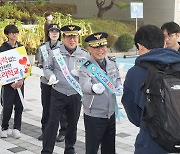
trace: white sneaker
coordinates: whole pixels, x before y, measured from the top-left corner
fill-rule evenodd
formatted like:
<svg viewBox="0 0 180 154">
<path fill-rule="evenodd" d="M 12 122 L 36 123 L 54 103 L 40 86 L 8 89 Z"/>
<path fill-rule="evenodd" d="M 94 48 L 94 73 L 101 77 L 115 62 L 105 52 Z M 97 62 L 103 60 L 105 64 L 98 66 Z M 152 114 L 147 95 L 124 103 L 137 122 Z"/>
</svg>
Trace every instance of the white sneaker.
<svg viewBox="0 0 180 154">
<path fill-rule="evenodd" d="M 1 138 L 7 138 L 8 136 L 8 130 L 5 130 L 1 131 Z"/>
<path fill-rule="evenodd" d="M 13 129 L 12 134 L 13 137 L 17 139 L 21 137 L 21 134 L 19 130 L 15 129 Z"/>
<path fill-rule="evenodd" d="M 8 129 L 7 131 L 7 135 L 10 136 L 12 136 L 12 129 Z"/>
<path fill-rule="evenodd" d="M 12 136 L 12 130 L 10 129 L 6 130 L 1 131 L 1 138 L 7 138 L 8 136 Z"/>
</svg>

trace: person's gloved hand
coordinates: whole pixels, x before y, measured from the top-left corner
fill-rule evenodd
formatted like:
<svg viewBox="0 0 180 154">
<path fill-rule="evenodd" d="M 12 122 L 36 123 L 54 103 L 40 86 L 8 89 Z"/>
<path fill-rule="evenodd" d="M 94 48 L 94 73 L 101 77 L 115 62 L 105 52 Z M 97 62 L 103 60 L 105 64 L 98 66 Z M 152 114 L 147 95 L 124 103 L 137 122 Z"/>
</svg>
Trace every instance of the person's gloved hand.
<svg viewBox="0 0 180 154">
<path fill-rule="evenodd" d="M 93 92 L 95 92 L 97 94 L 102 94 L 104 92 L 105 88 L 102 83 L 96 83 L 98 84 L 93 84 L 92 87 Z"/>
<path fill-rule="evenodd" d="M 79 73 L 76 69 L 72 69 L 74 70 L 71 70 L 71 74 L 74 76 L 79 77 Z"/>
<path fill-rule="evenodd" d="M 56 76 L 55 75 L 51 75 L 48 83 L 46 84 L 51 85 L 56 84 L 60 81 L 58 80 L 56 80 Z"/>
<path fill-rule="evenodd" d="M 114 93 L 118 96 L 121 96 L 123 93 L 123 86 L 120 86 L 116 88 L 115 89 Z"/>
</svg>

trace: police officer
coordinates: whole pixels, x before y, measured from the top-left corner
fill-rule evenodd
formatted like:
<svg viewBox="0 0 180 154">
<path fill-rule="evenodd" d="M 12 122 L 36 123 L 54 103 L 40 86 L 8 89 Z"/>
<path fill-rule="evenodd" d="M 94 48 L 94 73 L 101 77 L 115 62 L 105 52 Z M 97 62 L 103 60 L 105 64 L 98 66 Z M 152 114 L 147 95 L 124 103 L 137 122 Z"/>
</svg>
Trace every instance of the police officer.
<svg viewBox="0 0 180 154">
<path fill-rule="evenodd" d="M 62 115 L 63 110 L 66 109 L 67 122 L 68 124 L 66 129 L 65 142 L 65 147 L 64 154 L 75 154 L 74 143 L 75 145 L 77 134 L 77 125 L 80 113 L 81 107 L 81 99 L 82 93 L 77 81 L 78 81 L 78 71 L 77 71 L 82 64 L 82 61 L 89 55 L 86 51 L 78 46 L 79 35 L 81 28 L 75 25 L 66 25 L 61 28 L 62 36 L 62 40 L 63 44 L 59 46 L 59 50 L 54 50 L 52 54 L 49 57 L 46 65 L 44 71 L 46 77 L 52 85 L 51 98 L 50 115 L 47 127 L 44 134 L 43 139 L 43 148 L 41 152 L 43 154 L 52 154 L 53 152 L 58 125 L 59 119 Z"/>
<path fill-rule="evenodd" d="M 115 154 L 115 106 L 116 100 L 114 95 L 115 91 L 110 91 L 107 87 L 112 88 L 108 86 L 111 81 L 114 86 L 114 90 L 118 90 L 121 85 L 121 81 L 118 69 L 115 62 L 110 58 L 106 56 L 108 50 L 107 47 L 107 38 L 108 34 L 103 32 L 99 32 L 88 36 L 85 40 L 88 44 L 88 49 L 91 55 L 87 62 L 82 66 L 79 72 L 79 79 L 82 90 L 84 95 L 83 104 L 84 117 L 85 131 L 85 136 L 86 154 L 97 154 L 100 143 L 101 145 L 101 154 Z M 101 78 L 102 79 L 108 82 L 101 82 Z"/>
<path fill-rule="evenodd" d="M 53 50 L 59 47 L 61 43 L 60 40 L 60 28 L 58 24 L 51 24 L 48 26 L 47 33 L 47 42 L 46 42 L 38 48 L 38 64 L 39 68 L 43 68 L 45 62 L 48 58 L 49 53 Z M 41 95 L 42 107 L 43 107 L 41 123 L 42 125 L 42 133 L 44 133 L 46 127 L 48 122 L 49 116 L 50 105 L 51 89 L 52 85 L 50 85 L 48 84 L 48 80 L 43 76 L 41 76 L 40 81 L 41 79 L 41 84 L 40 82 L 41 88 Z M 60 125 L 61 129 L 59 130 L 59 134 L 56 139 L 56 141 L 60 142 L 64 140 L 65 132 L 67 124 L 66 119 L 66 117 L 65 112 L 60 120 Z M 43 139 L 43 135 L 41 134 L 38 138 L 38 140 L 42 140 Z"/>
</svg>

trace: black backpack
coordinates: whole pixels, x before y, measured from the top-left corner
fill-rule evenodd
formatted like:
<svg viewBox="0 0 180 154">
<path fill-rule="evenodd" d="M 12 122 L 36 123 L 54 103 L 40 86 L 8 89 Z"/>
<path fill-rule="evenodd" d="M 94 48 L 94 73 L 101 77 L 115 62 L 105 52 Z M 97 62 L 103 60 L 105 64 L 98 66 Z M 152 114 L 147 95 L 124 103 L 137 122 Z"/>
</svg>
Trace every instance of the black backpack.
<svg viewBox="0 0 180 154">
<path fill-rule="evenodd" d="M 180 152 L 180 63 L 168 65 L 161 65 L 156 63 L 150 62 L 143 62 L 136 64 L 147 69 L 147 76 L 145 82 L 141 88 L 142 91 L 144 92 L 146 101 L 144 110 L 142 116 L 143 120 L 145 124 L 145 127 L 155 142 L 159 144 L 162 148 L 169 152 L 173 152 L 176 153 Z"/>
</svg>

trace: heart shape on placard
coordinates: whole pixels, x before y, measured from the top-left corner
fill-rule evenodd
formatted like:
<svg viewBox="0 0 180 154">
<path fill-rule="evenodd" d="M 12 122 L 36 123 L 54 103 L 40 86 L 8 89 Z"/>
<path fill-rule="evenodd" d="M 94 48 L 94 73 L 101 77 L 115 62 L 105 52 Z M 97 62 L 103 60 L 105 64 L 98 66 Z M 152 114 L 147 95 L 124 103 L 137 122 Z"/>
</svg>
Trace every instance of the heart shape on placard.
<svg viewBox="0 0 180 154">
<path fill-rule="evenodd" d="M 23 65 L 26 65 L 27 59 L 28 58 L 24 57 L 23 58 L 19 60 L 19 63 Z"/>
</svg>

